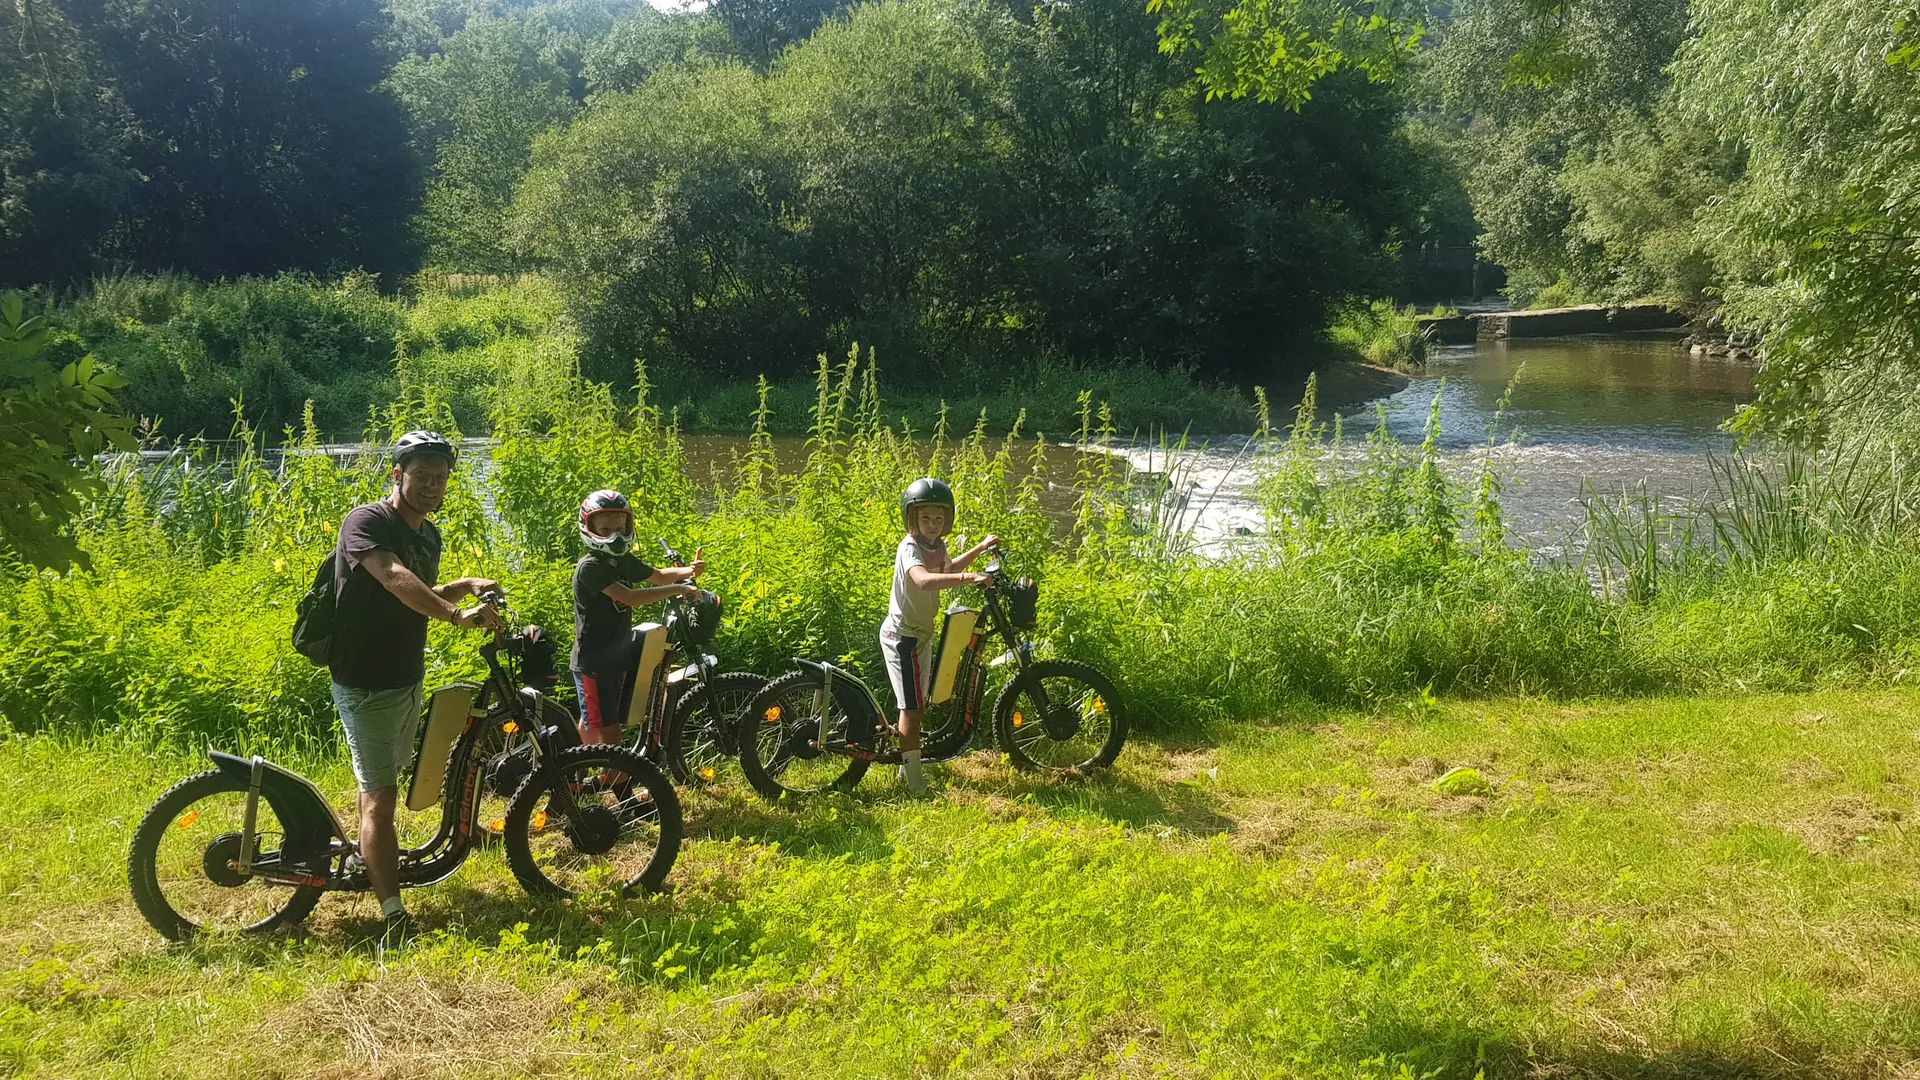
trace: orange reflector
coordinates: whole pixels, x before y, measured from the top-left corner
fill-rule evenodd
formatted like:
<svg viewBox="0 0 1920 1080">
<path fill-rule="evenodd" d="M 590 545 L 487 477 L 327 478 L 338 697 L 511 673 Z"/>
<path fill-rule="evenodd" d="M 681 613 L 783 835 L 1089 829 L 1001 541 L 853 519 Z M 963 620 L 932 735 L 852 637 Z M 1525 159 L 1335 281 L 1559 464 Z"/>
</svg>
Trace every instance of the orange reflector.
<svg viewBox="0 0 1920 1080">
<path fill-rule="evenodd" d="M 517 734 L 520 729 L 518 723 L 513 721 L 508 721 L 503 725 L 502 729 L 504 733 L 510 735 Z"/>
<path fill-rule="evenodd" d="M 535 812 L 532 818 L 532 826 L 536 829 L 543 829 L 547 823 L 548 815 L 544 810 Z"/>
<path fill-rule="evenodd" d="M 701 769 L 699 774 L 703 780 L 711 781 L 715 779 L 716 775 L 716 770 L 710 766 Z"/>
<path fill-rule="evenodd" d="M 504 819 L 494 819 L 488 826 L 489 830 L 495 832 L 504 832 L 505 828 L 505 824 Z"/>
<path fill-rule="evenodd" d="M 1013 713 L 1012 722 L 1012 726 L 1016 728 L 1022 727 L 1024 723 L 1024 718 L 1023 713 L 1017 711 Z"/>
<path fill-rule="evenodd" d="M 765 717 L 768 723 L 776 723 L 780 720 L 783 714 L 783 709 L 779 706 L 775 706 L 765 710 Z"/>
<path fill-rule="evenodd" d="M 177 823 L 177 827 L 183 829 L 189 828 L 199 820 L 201 813 L 196 810 L 190 810 L 179 818 Z"/>
<path fill-rule="evenodd" d="M 1097 714 L 1105 714 L 1107 711 L 1107 706 L 1103 699 L 1097 697 L 1092 700 L 1092 711 Z"/>
</svg>

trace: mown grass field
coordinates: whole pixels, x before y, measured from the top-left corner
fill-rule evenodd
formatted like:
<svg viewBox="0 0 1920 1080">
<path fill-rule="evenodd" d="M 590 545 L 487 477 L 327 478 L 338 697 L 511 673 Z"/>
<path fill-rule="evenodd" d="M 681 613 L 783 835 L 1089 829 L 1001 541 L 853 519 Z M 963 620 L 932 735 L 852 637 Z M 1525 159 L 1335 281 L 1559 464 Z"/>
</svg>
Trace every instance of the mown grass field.
<svg viewBox="0 0 1920 1080">
<path fill-rule="evenodd" d="M 0 745 L 0 942 L 6 956 L 0 1071 L 30 1076 L 989 1076 L 1920 1077 L 1920 839 L 1914 819 L 1920 762 L 1920 693 L 1885 691 L 1560 705 L 1527 700 L 1413 704 L 1397 711 L 1297 714 L 1187 742 L 1135 741 L 1112 776 L 1062 785 L 1026 782 L 985 752 L 936 773 L 937 797 L 918 804 L 878 777 L 854 796 L 794 809 L 765 807 L 740 785 L 690 800 L 692 834 L 667 895 L 608 909 L 536 905 L 518 891 L 498 854 L 485 851 L 448 883 L 409 896 L 428 934 L 403 954 L 375 956 L 371 899 L 327 897 L 300 939 L 167 946 L 141 922 L 124 885 L 125 842 L 147 801 L 196 765 L 189 758 L 108 744 L 20 738 Z M 1442 796 L 1430 780 L 1464 763 L 1492 781 L 1486 796 Z M 341 762 L 306 762 L 344 802 L 351 781 Z"/>
</svg>

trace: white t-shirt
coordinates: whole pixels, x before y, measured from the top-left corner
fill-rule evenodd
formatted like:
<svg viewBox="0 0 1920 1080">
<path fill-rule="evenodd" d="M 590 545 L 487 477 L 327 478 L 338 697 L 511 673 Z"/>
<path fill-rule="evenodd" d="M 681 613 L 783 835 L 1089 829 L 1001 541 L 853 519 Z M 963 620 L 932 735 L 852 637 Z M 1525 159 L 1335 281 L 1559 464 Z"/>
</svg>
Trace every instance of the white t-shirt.
<svg viewBox="0 0 1920 1080">
<path fill-rule="evenodd" d="M 932 573 L 945 573 L 948 561 L 944 540 L 936 547 L 928 548 L 909 534 L 901 542 L 897 550 L 890 607 L 883 629 L 899 637 L 915 638 L 923 642 L 931 641 L 934 636 L 939 613 L 939 592 L 920 588 L 912 582 L 909 571 L 913 566 L 920 566 Z"/>
</svg>

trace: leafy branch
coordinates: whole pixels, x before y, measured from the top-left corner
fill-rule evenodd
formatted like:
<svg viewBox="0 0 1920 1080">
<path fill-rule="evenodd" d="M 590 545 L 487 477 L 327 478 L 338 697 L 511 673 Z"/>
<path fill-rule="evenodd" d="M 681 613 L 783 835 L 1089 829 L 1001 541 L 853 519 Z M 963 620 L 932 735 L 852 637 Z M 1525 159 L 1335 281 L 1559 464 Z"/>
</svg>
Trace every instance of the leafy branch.
<svg viewBox="0 0 1920 1080">
<path fill-rule="evenodd" d="M 87 466 L 106 449 L 136 450 L 132 419 L 120 414 L 113 392 L 126 386 L 128 381 L 90 355 L 60 368 L 38 356 L 50 340 L 45 316 L 26 316 L 24 299 L 16 292 L 0 294 L 0 546 L 32 565 L 58 568 L 88 561 L 64 527 L 81 509 L 81 497 L 98 489 L 99 476 Z"/>
</svg>

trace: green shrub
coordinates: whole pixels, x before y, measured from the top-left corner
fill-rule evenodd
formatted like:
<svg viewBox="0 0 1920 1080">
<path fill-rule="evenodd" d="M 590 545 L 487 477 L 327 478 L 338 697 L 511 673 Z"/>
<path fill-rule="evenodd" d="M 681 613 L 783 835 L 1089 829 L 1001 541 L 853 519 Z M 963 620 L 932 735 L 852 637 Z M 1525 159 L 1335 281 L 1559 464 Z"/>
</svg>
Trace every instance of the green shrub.
<svg viewBox="0 0 1920 1080">
<path fill-rule="evenodd" d="M 73 354 L 92 351 L 130 379 L 123 403 L 131 413 L 160 421 L 165 433 L 217 437 L 228 434 L 237 400 L 251 426 L 271 433 L 299 425 L 306 403 L 312 401 L 317 422 L 328 433 L 357 432 L 371 409 L 391 401 L 398 387 L 394 361 L 406 314 L 400 304 L 379 295 L 370 276 L 351 275 L 335 285 L 290 274 L 205 284 L 172 277 L 105 281 L 79 301 L 58 310 L 55 320 Z"/>
<path fill-rule="evenodd" d="M 1261 425 L 1251 465 L 1269 529 L 1216 558 L 1198 555 L 1149 504 L 1164 487 L 1139 486 L 1117 457 L 1089 447 L 1063 468 L 1018 434 L 995 436 L 988 416 L 962 435 L 937 421 L 921 442 L 889 422 L 869 355 L 818 368 L 805 461 L 796 467 L 776 460 L 764 385 L 747 445 L 709 480 L 689 477 L 681 434 L 644 393 L 630 399 L 574 376 L 495 389 L 492 450 L 458 471 L 439 519 L 447 544 L 444 574 L 485 573 L 505 580 L 519 612 L 568 637 L 577 499 L 594 488 L 616 486 L 632 495 L 642 544 L 664 535 L 686 552 L 705 546 L 709 584 L 728 600 L 719 651 L 727 665 L 777 673 L 796 655 L 830 656 L 874 677 L 902 487 L 927 471 L 951 479 L 960 497 L 958 532 L 1006 536 L 1010 566 L 1041 581 L 1041 648 L 1092 662 L 1116 677 L 1142 730 L 1274 717 L 1303 702 L 1358 703 L 1442 695 L 1740 691 L 1907 678 L 1920 651 L 1920 544 L 1898 528 L 1836 530 L 1826 546 L 1775 543 L 1658 554 L 1659 577 L 1643 590 L 1595 588 L 1605 544 L 1583 565 L 1544 565 L 1507 546 L 1493 465 L 1459 483 L 1440 470 L 1438 409 L 1420 446 L 1400 446 L 1380 429 L 1351 447 L 1341 427 L 1316 424 L 1312 388 L 1286 433 Z M 0 714 L 14 730 L 92 731 L 110 728 L 161 741 L 325 741 L 334 737 L 324 676 L 293 653 L 287 640 L 292 608 L 346 509 L 384 490 L 385 461 L 324 455 L 313 423 L 293 452 L 274 462 L 250 434 L 237 450 L 188 443 L 160 464 L 116 463 L 79 531 L 93 569 L 0 578 Z M 428 425 L 459 431 L 439 387 L 418 385 L 376 419 L 379 434 Z M 432 679 L 473 674 L 479 635 L 434 627 Z M 1070 438 L 1085 446 L 1114 436 L 1114 411 L 1080 394 Z M 1733 496 L 1750 509 L 1807 501 L 1752 483 Z M 1048 516 L 1040 497 L 1051 488 L 1076 494 L 1071 522 Z"/>
<path fill-rule="evenodd" d="M 1430 337 L 1420 322 L 1416 309 L 1410 306 L 1402 310 L 1389 300 L 1376 300 L 1368 303 L 1351 302 L 1335 311 L 1326 334 L 1334 346 L 1354 358 L 1379 366 L 1405 371 L 1424 369 L 1430 349 Z"/>
</svg>

